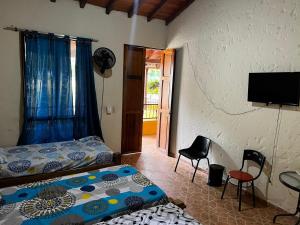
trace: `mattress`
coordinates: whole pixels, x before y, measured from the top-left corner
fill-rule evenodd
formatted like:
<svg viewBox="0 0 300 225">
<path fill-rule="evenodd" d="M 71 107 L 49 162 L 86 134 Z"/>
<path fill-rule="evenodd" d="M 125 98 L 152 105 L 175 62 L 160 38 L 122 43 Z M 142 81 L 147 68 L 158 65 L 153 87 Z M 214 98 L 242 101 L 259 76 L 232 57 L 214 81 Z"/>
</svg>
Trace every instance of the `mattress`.
<svg viewBox="0 0 300 225">
<path fill-rule="evenodd" d="M 63 170 L 76 169 L 96 164 L 104 165 L 112 163 L 113 157 L 113 151 L 105 145 L 99 137 L 91 136 L 74 141 L 60 142 L 19 146 L 12 147 L 1 149 L 0 154 L 1 161 L 0 162 L 0 178 L 12 177 L 16 177 L 44 173 L 48 173 Z"/>
<path fill-rule="evenodd" d="M 198 221 L 193 218 L 177 206 L 171 203 L 167 203 L 169 204 L 156 206 L 148 209 L 142 210 L 129 214 L 119 217 L 113 219 L 106 222 L 95 223 L 95 225 L 130 225 L 134 224 L 145 225 L 176 224 L 183 225 L 202 225 Z"/>
<path fill-rule="evenodd" d="M 90 172 L 77 174 L 54 179 L 37 182 L 24 185 L 11 187 L 0 189 L 0 224 L 12 224 L 17 225 L 21 224 L 28 225 L 39 225 L 50 224 L 54 225 L 63 224 L 91 224 L 102 221 L 139 210 L 167 203 L 167 198 L 165 193 L 148 179 L 133 167 L 126 165 L 119 165 L 121 166 L 110 167 Z"/>
</svg>

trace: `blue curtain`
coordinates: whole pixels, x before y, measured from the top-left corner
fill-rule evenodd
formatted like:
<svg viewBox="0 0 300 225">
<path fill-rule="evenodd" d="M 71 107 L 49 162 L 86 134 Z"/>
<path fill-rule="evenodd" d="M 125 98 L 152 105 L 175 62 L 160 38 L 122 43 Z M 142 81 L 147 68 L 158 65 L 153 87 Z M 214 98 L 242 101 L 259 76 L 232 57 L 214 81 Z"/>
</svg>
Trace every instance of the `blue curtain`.
<svg viewBox="0 0 300 225">
<path fill-rule="evenodd" d="M 95 86 L 93 68 L 93 61 L 92 55 L 91 40 L 86 39 L 78 38 L 76 42 L 76 98 L 74 128 L 74 136 L 76 140 L 83 137 L 95 135 L 101 137 L 103 140 L 100 124 L 97 105 Z"/>
<path fill-rule="evenodd" d="M 73 140 L 73 109 L 72 92 L 71 71 L 70 48 L 70 41 L 68 37 L 63 38 L 59 38 L 51 34 L 47 35 L 39 34 L 35 32 L 27 32 L 23 34 L 24 36 L 25 53 L 24 72 L 24 122 L 22 132 L 18 142 L 19 145 L 39 143 L 44 143 L 69 140 Z"/>
</svg>

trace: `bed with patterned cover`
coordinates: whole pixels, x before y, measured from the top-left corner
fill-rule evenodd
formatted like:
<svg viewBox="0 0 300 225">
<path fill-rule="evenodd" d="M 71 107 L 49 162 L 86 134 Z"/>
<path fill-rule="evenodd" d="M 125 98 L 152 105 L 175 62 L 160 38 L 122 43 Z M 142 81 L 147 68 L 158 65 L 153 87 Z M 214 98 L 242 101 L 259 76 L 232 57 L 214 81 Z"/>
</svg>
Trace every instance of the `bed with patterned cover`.
<svg viewBox="0 0 300 225">
<path fill-rule="evenodd" d="M 172 203 L 169 203 L 165 205 L 160 205 L 152 207 L 151 208 L 138 211 L 125 215 L 115 218 L 105 222 L 96 223 L 95 225 L 130 225 L 134 224 L 143 225 L 152 225 L 169 224 L 176 225 L 174 224 L 185 225 L 201 225 L 200 223 L 185 212 L 180 208 Z"/>
<path fill-rule="evenodd" d="M 85 167 L 95 164 L 99 164 L 103 165 L 112 163 L 113 157 L 113 151 L 105 145 L 99 137 L 91 136 L 74 141 L 58 142 L 52 143 L 38 144 L 19 146 L 11 147 L 0 149 L 0 178 L 25 176 L 44 173 L 49 173 L 57 171 L 75 169 Z"/>
<path fill-rule="evenodd" d="M 27 225 L 39 225 L 50 224 L 54 225 L 67 224 L 91 224 L 103 221 L 139 210 L 168 203 L 166 195 L 162 190 L 134 168 L 128 165 L 121 165 L 84 173 L 66 176 L 54 179 L 0 189 L 0 224 Z"/>
</svg>

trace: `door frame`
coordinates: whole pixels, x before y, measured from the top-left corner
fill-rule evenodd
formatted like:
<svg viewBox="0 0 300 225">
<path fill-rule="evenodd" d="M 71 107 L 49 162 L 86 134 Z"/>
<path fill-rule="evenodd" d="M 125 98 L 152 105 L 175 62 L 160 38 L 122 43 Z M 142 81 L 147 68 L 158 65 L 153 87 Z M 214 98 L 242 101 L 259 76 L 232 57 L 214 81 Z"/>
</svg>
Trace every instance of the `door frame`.
<svg viewBox="0 0 300 225">
<path fill-rule="evenodd" d="M 169 136 L 168 147 L 167 151 L 167 155 L 170 157 L 176 158 L 176 154 L 172 153 L 170 148 L 170 144 L 172 140 L 172 136 L 173 120 L 172 122 L 173 117 L 174 101 L 174 90 L 176 78 L 176 50 L 175 48 L 174 61 L 173 69 L 172 86 L 171 100 L 170 117 L 170 121 Z"/>
</svg>

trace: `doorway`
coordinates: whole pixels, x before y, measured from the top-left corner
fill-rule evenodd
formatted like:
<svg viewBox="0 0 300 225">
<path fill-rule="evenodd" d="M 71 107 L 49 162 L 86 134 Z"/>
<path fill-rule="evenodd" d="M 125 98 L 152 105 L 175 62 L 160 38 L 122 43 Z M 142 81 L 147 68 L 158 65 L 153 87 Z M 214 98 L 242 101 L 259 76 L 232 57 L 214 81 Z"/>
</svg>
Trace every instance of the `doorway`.
<svg viewBox="0 0 300 225">
<path fill-rule="evenodd" d="M 162 71 L 161 58 L 164 50 L 150 49 L 147 48 L 145 56 L 146 56 L 145 61 L 145 73 L 144 94 L 143 117 L 143 122 L 142 151 L 152 152 L 158 149 L 157 131 L 158 129 L 158 112 L 160 100 L 160 84 L 162 75 Z"/>
<path fill-rule="evenodd" d="M 163 50 L 149 48 L 138 46 L 124 45 L 124 66 L 123 89 L 122 135 L 122 154 L 139 153 L 142 151 L 142 144 L 144 150 L 154 151 L 161 148 L 165 153 L 169 155 L 169 143 L 171 120 L 172 97 L 175 59 L 175 50 L 171 49 Z"/>
</svg>

